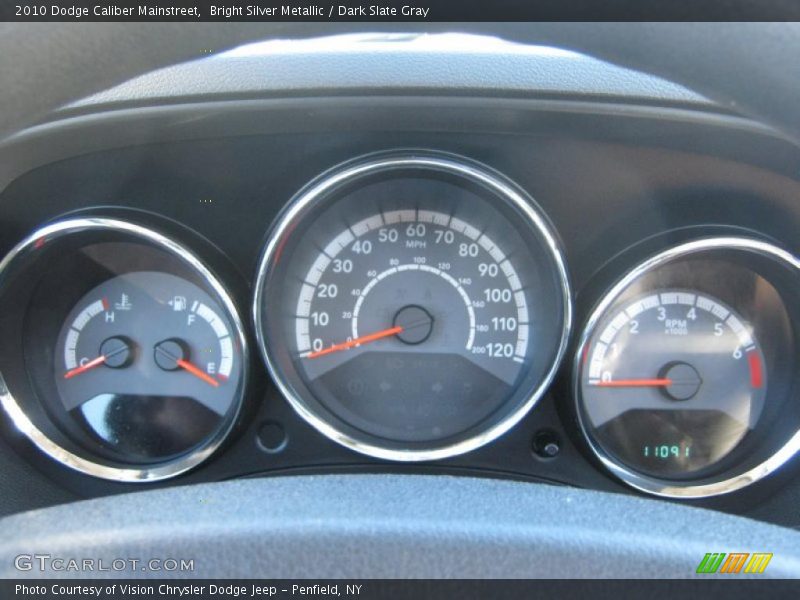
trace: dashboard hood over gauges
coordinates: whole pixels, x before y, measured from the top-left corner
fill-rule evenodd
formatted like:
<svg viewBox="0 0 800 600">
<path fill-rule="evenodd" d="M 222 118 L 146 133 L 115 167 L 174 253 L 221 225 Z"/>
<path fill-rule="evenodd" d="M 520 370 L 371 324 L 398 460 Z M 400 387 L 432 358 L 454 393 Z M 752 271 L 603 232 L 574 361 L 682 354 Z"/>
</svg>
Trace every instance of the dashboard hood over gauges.
<svg viewBox="0 0 800 600">
<path fill-rule="evenodd" d="M 33 122 L 54 109 L 154 69 L 202 57 L 207 47 L 221 51 L 244 43 L 274 39 L 298 39 L 349 33 L 398 33 L 421 34 L 454 32 L 493 36 L 520 43 L 546 45 L 573 50 L 646 73 L 651 73 L 679 83 L 710 97 L 723 106 L 770 124 L 786 135 L 800 140 L 800 120 L 794 99 L 800 96 L 800 81 L 785 74 L 792 72 L 794 57 L 800 53 L 800 26 L 796 23 L 358 23 L 296 23 L 168 24 L 71 23 L 67 24 L 29 24 L 23 29 L 10 24 L 0 24 L 0 71 L 4 73 L 3 113 L 0 117 L 0 133 L 9 134 Z M 91 71 L 80 68 L 87 56 L 126 56 L 125 60 L 96 61 Z M 197 39 L 204 39 L 202 49 L 197 49 Z"/>
</svg>

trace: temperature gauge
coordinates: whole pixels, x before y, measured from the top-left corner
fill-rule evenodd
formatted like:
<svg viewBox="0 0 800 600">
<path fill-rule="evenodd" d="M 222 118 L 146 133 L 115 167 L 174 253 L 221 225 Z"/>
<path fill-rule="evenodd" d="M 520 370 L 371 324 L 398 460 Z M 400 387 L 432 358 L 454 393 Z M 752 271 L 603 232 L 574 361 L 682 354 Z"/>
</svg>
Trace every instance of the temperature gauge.
<svg viewBox="0 0 800 600">
<path fill-rule="evenodd" d="M 207 436 L 228 411 L 232 401 L 230 392 L 238 383 L 238 363 L 230 328 L 213 299 L 196 285 L 172 274 L 148 271 L 130 273 L 110 279 L 89 292 L 69 314 L 58 339 L 58 357 L 55 374 L 60 398 L 66 411 L 73 414 L 88 433 L 111 452 L 139 461 L 161 460 L 189 449 Z"/>
<path fill-rule="evenodd" d="M 155 481 L 180 474 L 208 459 L 232 431 L 244 399 L 248 359 L 246 338 L 232 296 L 201 260 L 181 244 L 141 225 L 117 219 L 95 217 L 64 220 L 40 229 L 18 244 L 0 264 L 0 313 L 4 320 L 4 335 L 0 340 L 0 404 L 19 431 L 47 456 L 84 474 L 116 481 Z"/>
</svg>

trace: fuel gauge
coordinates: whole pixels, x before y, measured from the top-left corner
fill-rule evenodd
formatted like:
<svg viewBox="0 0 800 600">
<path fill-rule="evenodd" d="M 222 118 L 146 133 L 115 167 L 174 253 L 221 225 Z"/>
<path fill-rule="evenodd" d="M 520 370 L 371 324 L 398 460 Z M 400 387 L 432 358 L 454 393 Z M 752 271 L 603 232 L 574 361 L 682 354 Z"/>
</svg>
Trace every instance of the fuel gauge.
<svg viewBox="0 0 800 600">
<path fill-rule="evenodd" d="M 110 279 L 89 292 L 70 313 L 59 335 L 55 377 L 62 405 L 106 451 L 129 460 L 157 461 L 188 450 L 209 435 L 231 406 L 240 375 L 230 326 L 220 314 L 220 309 L 209 295 L 196 285 L 172 274 L 148 271 L 126 274 Z"/>
<path fill-rule="evenodd" d="M 247 379 L 248 350 L 243 328 L 232 295 L 217 276 L 189 248 L 145 226 L 117 219 L 95 217 L 64 220 L 40 229 L 18 244 L 0 264 L 0 326 L 5 334 L 0 339 L 0 403 L 16 428 L 47 456 L 85 474 L 116 481 L 154 481 L 178 475 L 208 459 L 232 431 L 243 403 Z M 209 249 L 207 260 L 219 265 Z"/>
</svg>

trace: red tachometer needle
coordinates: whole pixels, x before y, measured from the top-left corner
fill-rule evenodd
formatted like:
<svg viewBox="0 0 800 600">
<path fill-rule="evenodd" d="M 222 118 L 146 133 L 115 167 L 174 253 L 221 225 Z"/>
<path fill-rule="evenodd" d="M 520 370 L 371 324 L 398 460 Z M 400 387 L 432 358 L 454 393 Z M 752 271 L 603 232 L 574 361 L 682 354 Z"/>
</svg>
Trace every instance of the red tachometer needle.
<svg viewBox="0 0 800 600">
<path fill-rule="evenodd" d="M 64 379 L 69 379 L 87 371 L 104 363 L 107 357 L 104 355 L 102 355 L 80 366 L 70 370 L 64 374 Z"/>
<path fill-rule="evenodd" d="M 342 343 L 336 344 L 318 351 L 309 353 L 306 357 L 312 359 L 335 352 L 345 350 L 349 348 L 399 334 L 404 330 L 400 325 L 353 339 Z"/>
<path fill-rule="evenodd" d="M 218 381 L 188 361 L 179 358 L 176 362 L 178 366 L 212 386 L 217 387 L 220 385 Z"/>
<path fill-rule="evenodd" d="M 606 381 L 601 381 L 591 384 L 598 387 L 667 387 L 673 384 L 673 380 L 666 378 L 659 378 L 657 379 L 626 379 Z"/>
</svg>

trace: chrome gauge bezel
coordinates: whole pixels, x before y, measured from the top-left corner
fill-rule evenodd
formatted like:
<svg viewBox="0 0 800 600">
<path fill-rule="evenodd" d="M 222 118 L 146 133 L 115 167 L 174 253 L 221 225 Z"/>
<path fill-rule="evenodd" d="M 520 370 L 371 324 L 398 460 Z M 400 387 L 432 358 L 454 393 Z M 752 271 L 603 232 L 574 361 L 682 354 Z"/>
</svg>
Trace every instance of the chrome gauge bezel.
<svg viewBox="0 0 800 600">
<path fill-rule="evenodd" d="M 583 413 L 581 390 L 582 359 L 597 327 L 624 292 L 644 275 L 671 262 L 690 256 L 711 251 L 730 251 L 750 253 L 766 258 L 794 272 L 800 286 L 800 259 L 785 250 L 767 242 L 749 238 L 732 236 L 707 238 L 686 242 L 655 254 L 629 271 L 606 292 L 592 310 L 582 330 L 573 359 L 572 382 L 575 415 L 582 435 L 592 453 L 610 473 L 632 488 L 653 495 L 669 498 L 706 498 L 730 493 L 748 486 L 776 471 L 800 451 L 800 430 L 794 432 L 788 440 L 762 462 L 740 473 L 718 481 L 694 483 L 665 480 L 642 474 L 628 467 L 608 453 L 594 437 Z"/>
<path fill-rule="evenodd" d="M 324 173 L 299 192 L 272 226 L 258 266 L 252 312 L 259 349 L 273 381 L 297 414 L 324 436 L 353 451 L 376 458 L 402 462 L 432 461 L 463 454 L 483 446 L 500 437 L 520 421 L 536 404 L 551 384 L 567 349 L 572 325 L 573 313 L 571 290 L 565 258 L 555 231 L 532 199 L 524 192 L 502 176 L 467 159 L 441 153 L 440 152 L 395 152 L 390 155 L 357 159 Z M 557 272 L 564 318 L 559 344 L 551 364 L 534 390 L 518 408 L 491 426 L 466 439 L 432 448 L 389 448 L 354 437 L 318 413 L 285 382 L 264 332 L 262 308 L 265 286 L 275 265 L 275 257 L 286 237 L 300 221 L 305 212 L 340 186 L 377 173 L 399 169 L 417 169 L 443 173 L 462 178 L 486 188 L 517 209 L 546 244 Z"/>
<path fill-rule="evenodd" d="M 0 403 L 14 426 L 42 452 L 62 465 L 86 475 L 117 482 L 152 482 L 168 479 L 189 471 L 210 457 L 230 434 L 240 414 L 244 400 L 245 386 L 249 376 L 249 351 L 244 326 L 232 297 L 220 281 L 193 252 L 178 242 L 147 227 L 115 218 L 86 217 L 66 219 L 40 228 L 18 243 L 0 262 L 0 279 L 14 262 L 26 256 L 45 240 L 49 243 L 62 238 L 91 232 L 117 234 L 152 246 L 176 257 L 190 269 L 194 271 L 215 295 L 230 319 L 241 351 L 241 384 L 236 392 L 235 406 L 223 426 L 189 452 L 167 462 L 144 466 L 119 466 L 101 463 L 79 455 L 63 447 L 37 427 L 8 388 L 0 372 Z"/>
</svg>

